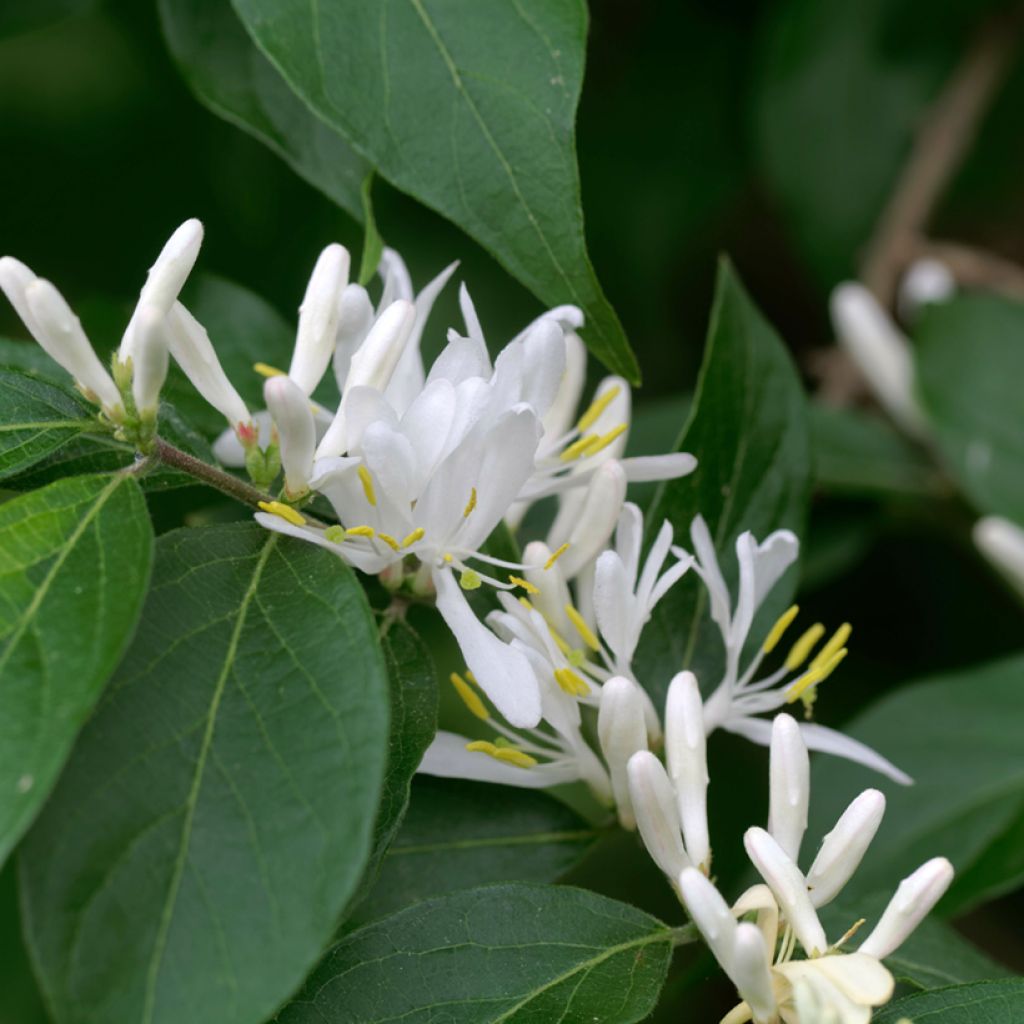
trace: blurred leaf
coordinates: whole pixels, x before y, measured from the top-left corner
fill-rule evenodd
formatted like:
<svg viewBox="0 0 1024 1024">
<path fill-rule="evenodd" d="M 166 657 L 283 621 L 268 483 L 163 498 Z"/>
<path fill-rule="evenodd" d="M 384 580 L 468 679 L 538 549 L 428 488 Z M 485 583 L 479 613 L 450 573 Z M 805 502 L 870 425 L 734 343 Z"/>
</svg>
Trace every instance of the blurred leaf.
<svg viewBox="0 0 1024 1024">
<path fill-rule="evenodd" d="M 358 918 L 363 921 L 382 916 L 420 899 L 485 883 L 513 881 L 554 882 L 577 864 L 601 834 L 563 804 L 545 793 L 489 784 L 420 776 L 413 782 L 412 799 L 401 830 L 385 856 L 379 879 L 365 906 L 360 908 Z"/>
<path fill-rule="evenodd" d="M 0 37 L 7 36 L 38 28 L 74 15 L 86 13 L 96 6 L 96 0 L 5 0 L 0 7 Z"/>
<path fill-rule="evenodd" d="M 167 43 L 184 77 L 197 96 L 211 111 L 262 141 L 278 154 L 293 170 L 360 222 L 364 217 L 359 188 L 371 167 L 332 129 L 320 119 L 291 90 L 280 74 L 249 38 L 227 0 L 160 0 L 159 7 Z"/>
<path fill-rule="evenodd" d="M 625 904 L 579 889 L 524 884 L 483 887 L 423 902 L 352 933 L 332 949 L 296 998 L 276 1018 L 282 1024 L 372 1024 L 399 1019 L 411 1021 L 445 1020 L 446 1024 L 486 1024 L 558 1021 L 562 1024 L 627 1024 L 644 1019 L 653 1008 L 666 974 L 672 946 L 670 930 L 657 920 Z"/>
<path fill-rule="evenodd" d="M 933 495 L 943 492 L 943 481 L 921 451 L 880 418 L 857 410 L 832 408 L 813 402 L 808 408 L 817 486 L 838 493 L 875 494 L 882 496 Z"/>
<path fill-rule="evenodd" d="M 41 997 L 36 986 L 21 935 L 15 871 L 12 862 L 0 875 L 0 1024 L 50 1024 Z"/>
<path fill-rule="evenodd" d="M 140 488 L 131 476 L 94 476 L 67 479 L 0 505 L 0 701 L 0 857 L 2 862 L 36 815 L 61 770 L 79 730 L 113 672 L 135 626 L 149 577 L 152 532 Z"/>
<path fill-rule="evenodd" d="M 1008 979 L 955 986 L 912 995 L 896 1001 L 880 1010 L 872 1019 L 875 1024 L 899 1024 L 904 1021 L 923 1022 L 927 1019 L 927 1024 L 1018 1024 L 1024 1014 L 1024 979 Z"/>
<path fill-rule="evenodd" d="M 983 860 L 991 847 L 1002 839 L 1024 810 L 1024 746 L 1021 742 L 1020 710 L 1024 689 L 1024 657 L 1019 656 L 906 687 L 882 699 L 850 722 L 844 731 L 882 752 L 915 779 L 914 786 L 902 787 L 860 767 L 836 758 L 822 759 L 815 769 L 811 834 L 825 835 L 854 794 L 867 785 L 884 790 L 889 804 L 881 829 L 845 892 L 851 895 L 893 890 L 899 880 L 933 855 L 947 855 L 959 873 L 939 908 L 950 914 L 1004 889 L 1010 878 L 1019 878 L 1020 864 L 994 858 Z M 973 866 L 988 862 L 989 872 L 983 878 Z"/>
<path fill-rule="evenodd" d="M 65 1024 L 101 1020 L 193 1021 L 197 1024 L 257 1024 L 271 1014 L 313 966 L 366 867 L 384 770 L 388 725 L 386 672 L 372 616 L 352 571 L 323 551 L 247 524 L 176 530 L 159 538 L 154 578 L 137 636 L 103 703 L 81 735 L 68 770 L 26 842 L 21 862 L 26 928 L 33 961 L 57 1020 Z"/>
<path fill-rule="evenodd" d="M 1007 516 L 1024 524 L 1024 409 L 1019 381 L 1024 380 L 1024 305 L 996 297 L 978 295 L 958 298 L 953 301 L 928 307 L 915 334 L 919 390 L 942 451 L 955 478 L 981 512 Z"/>
<path fill-rule="evenodd" d="M 312 7 L 303 0 L 234 0 L 234 5 L 257 42 L 311 107 L 367 157 L 386 180 L 450 219 L 493 254 L 505 268 L 550 305 L 572 302 L 587 312 L 586 344 L 609 368 L 636 382 L 640 373 L 621 326 L 598 283 L 586 252 L 575 149 L 575 114 L 581 85 L 587 26 L 586 7 L 578 0 L 525 0 L 512 4 L 487 0 L 415 0 L 408 4 L 368 5 L 357 0 L 324 0 Z"/>
<path fill-rule="evenodd" d="M 651 536 L 666 517 L 673 525 L 678 543 L 688 544 L 690 523 L 698 512 L 708 521 L 727 582 L 736 582 L 735 540 L 746 529 L 760 539 L 781 526 L 801 532 L 806 512 L 810 460 L 803 390 L 793 363 L 782 342 L 751 301 L 728 262 L 721 263 L 703 364 L 693 406 L 678 448 L 696 455 L 699 467 L 690 476 L 668 483 L 654 502 L 646 525 Z M 657 606 L 639 647 L 637 672 L 659 707 L 672 675 L 687 666 L 709 683 L 722 668 L 722 642 L 707 613 L 705 592 L 691 572 Z M 770 597 L 766 615 L 789 598 L 796 580 L 792 570 Z"/>
</svg>

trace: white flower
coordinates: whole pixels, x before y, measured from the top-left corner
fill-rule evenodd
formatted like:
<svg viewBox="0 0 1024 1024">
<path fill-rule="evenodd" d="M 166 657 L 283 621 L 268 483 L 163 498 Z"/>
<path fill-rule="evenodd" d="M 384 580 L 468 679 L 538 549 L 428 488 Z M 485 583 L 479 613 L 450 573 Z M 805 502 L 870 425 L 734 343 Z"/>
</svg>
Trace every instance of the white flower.
<svg viewBox="0 0 1024 1024">
<path fill-rule="evenodd" d="M 769 631 L 756 653 L 743 665 L 755 616 L 768 594 L 797 557 L 799 541 L 789 530 L 777 530 L 760 543 L 747 531 L 735 541 L 740 580 L 735 606 L 720 568 L 708 527 L 699 515 L 690 526 L 696 560 L 694 566 L 708 593 L 711 617 L 721 634 L 726 656 L 725 674 L 705 703 L 705 723 L 708 734 L 719 727 L 763 745 L 769 744 L 771 724 L 758 716 L 802 699 L 809 707 L 818 687 L 844 659 L 851 626 L 844 624 L 811 656 L 826 630 L 820 623 L 808 628 L 791 647 L 780 668 L 758 679 L 757 674 L 765 658 L 773 653 L 799 611 L 795 605 L 786 611 Z M 806 721 L 800 725 L 801 734 L 810 749 L 840 756 L 868 766 L 905 785 L 911 781 L 907 775 L 871 748 L 837 731 Z M 673 548 L 679 558 L 689 557 L 681 548 Z"/>
<path fill-rule="evenodd" d="M 972 534 L 975 545 L 988 561 L 1024 596 L 1024 529 L 1006 518 L 995 516 L 989 516 L 979 519 L 974 525 Z"/>
<path fill-rule="evenodd" d="M 907 322 L 912 321 L 920 312 L 924 306 L 948 301 L 956 293 L 956 280 L 948 266 L 940 260 L 932 258 L 924 258 L 915 261 L 907 270 L 900 281 L 897 305 L 900 315 Z"/>
</svg>

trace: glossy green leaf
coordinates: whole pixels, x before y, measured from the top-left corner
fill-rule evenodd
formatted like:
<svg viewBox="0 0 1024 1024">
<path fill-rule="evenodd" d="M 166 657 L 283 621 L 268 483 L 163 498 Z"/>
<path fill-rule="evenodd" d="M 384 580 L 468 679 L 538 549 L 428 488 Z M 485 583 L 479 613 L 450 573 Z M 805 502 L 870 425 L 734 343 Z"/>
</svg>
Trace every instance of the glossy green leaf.
<svg viewBox="0 0 1024 1024">
<path fill-rule="evenodd" d="M 0 505 L 0 720 L 0 861 L 4 860 L 41 807 L 62 768 L 78 732 L 116 666 L 137 621 L 149 576 L 153 535 L 141 491 L 131 477 L 96 475 L 66 479 Z"/>
<path fill-rule="evenodd" d="M 801 532 L 807 510 L 810 459 L 804 397 L 798 374 L 782 342 L 751 301 L 728 262 L 721 263 L 704 359 L 694 403 L 678 448 L 696 455 L 699 465 L 692 475 L 667 484 L 657 496 L 647 520 L 651 535 L 666 517 L 673 525 L 677 542 L 689 546 L 689 525 L 699 512 L 708 523 L 727 581 L 736 582 L 735 540 L 748 529 L 759 539 L 781 526 Z M 683 667 L 691 667 L 701 678 L 712 682 L 722 663 L 722 642 L 707 613 L 705 589 L 689 574 L 659 603 L 644 634 L 638 654 L 638 673 L 659 706 L 672 676 Z M 792 570 L 767 601 L 766 617 L 770 617 L 790 596 L 796 577 Z"/>
<path fill-rule="evenodd" d="M 371 611 L 351 570 L 319 548 L 265 532 L 251 523 L 177 530 L 159 538 L 154 578 L 136 638 L 98 711 L 84 730 L 60 785 L 27 840 L 21 862 L 27 937 L 37 973 L 59 1024 L 120 1020 L 159 1024 L 258 1024 L 274 1011 L 315 963 L 367 867 L 384 770 L 388 732 L 387 677 Z"/>
<path fill-rule="evenodd" d="M 486 1024 L 558 1021 L 562 1024 L 627 1024 L 644 1019 L 653 1008 L 665 976 L 671 951 L 671 932 L 663 923 L 632 907 L 581 889 L 532 885 L 505 885 L 473 889 L 420 903 L 350 934 L 331 950 L 294 1001 L 278 1015 L 279 1024 L 376 1024 L 400 1019 L 408 1024 L 443 1020 L 448 1024 Z"/>
<path fill-rule="evenodd" d="M 1024 405 L 1021 401 L 1020 382 L 1024 377 L 1024 305 L 992 296 L 968 296 L 928 308 L 915 335 L 919 391 L 947 464 L 963 490 L 982 512 L 1007 516 L 1024 524 Z"/>
<path fill-rule="evenodd" d="M 371 166 L 335 131 L 322 121 L 291 90 L 275 68 L 250 39 L 232 9 L 230 0 L 160 0 L 159 6 L 164 33 L 175 60 L 198 99 L 218 115 L 256 137 L 279 155 L 294 171 L 324 193 L 358 221 L 364 217 L 359 188 Z"/>
<path fill-rule="evenodd" d="M 600 288 L 586 252 L 575 149 L 575 116 L 582 78 L 587 26 L 586 6 L 579 0 L 478 0 L 390 2 L 370 5 L 354 0 L 324 0 L 312 6 L 303 0 L 232 0 L 249 31 L 294 88 L 318 115 L 338 130 L 393 185 L 446 216 L 492 253 L 507 269 L 547 304 L 574 303 L 586 310 L 586 344 L 610 368 L 636 381 L 639 371 L 618 319 Z"/>
<path fill-rule="evenodd" d="M 554 882 L 582 859 L 601 833 L 566 806 L 545 793 L 481 783 L 421 776 L 414 781 L 412 799 L 402 827 L 386 854 L 377 884 L 358 913 L 359 920 L 370 920 L 424 898 L 485 883 L 515 881 Z"/>
<path fill-rule="evenodd" d="M 893 890 L 900 879 L 933 855 L 947 855 L 959 873 L 939 908 L 949 913 L 977 902 L 1020 877 L 1020 860 L 991 858 L 987 875 L 981 878 L 971 867 L 985 863 L 989 850 L 1019 821 L 1024 804 L 1024 746 L 1021 742 L 1020 710 L 1024 687 L 1024 659 L 1020 656 L 903 688 L 879 701 L 848 724 L 844 731 L 877 749 L 916 779 L 914 786 L 902 787 L 838 758 L 823 759 L 815 766 L 811 835 L 825 835 L 852 796 L 869 785 L 883 790 L 889 800 L 885 819 L 860 868 L 844 891 L 849 895 Z"/>
<path fill-rule="evenodd" d="M 40 378 L 9 369 L 0 369 L 0 478 L 14 475 L 23 471 L 89 431 L 98 429 L 94 408 L 79 397 Z"/>
<path fill-rule="evenodd" d="M 1008 979 L 955 986 L 905 997 L 885 1007 L 872 1017 L 873 1024 L 899 1024 L 904 1021 L 910 1021 L 914 1024 L 1008 1024 L 1018 1024 L 1024 1017 L 1024 979 Z"/>
</svg>

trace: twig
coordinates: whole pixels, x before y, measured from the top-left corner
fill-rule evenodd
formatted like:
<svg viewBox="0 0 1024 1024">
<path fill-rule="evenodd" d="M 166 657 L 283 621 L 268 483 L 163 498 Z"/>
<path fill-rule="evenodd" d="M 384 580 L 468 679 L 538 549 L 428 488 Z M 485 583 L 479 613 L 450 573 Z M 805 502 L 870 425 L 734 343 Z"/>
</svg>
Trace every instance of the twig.
<svg viewBox="0 0 1024 1024">
<path fill-rule="evenodd" d="M 154 439 L 153 456 L 161 462 L 194 477 L 227 495 L 253 507 L 258 507 L 260 502 L 271 502 L 273 498 L 239 479 L 185 452 L 158 437 Z"/>
<path fill-rule="evenodd" d="M 920 239 L 913 246 L 912 259 L 935 258 L 947 266 L 958 284 L 971 288 L 977 288 L 1000 294 L 1011 299 L 1024 300 L 1024 267 L 1012 261 L 986 250 L 955 242 Z"/>
</svg>

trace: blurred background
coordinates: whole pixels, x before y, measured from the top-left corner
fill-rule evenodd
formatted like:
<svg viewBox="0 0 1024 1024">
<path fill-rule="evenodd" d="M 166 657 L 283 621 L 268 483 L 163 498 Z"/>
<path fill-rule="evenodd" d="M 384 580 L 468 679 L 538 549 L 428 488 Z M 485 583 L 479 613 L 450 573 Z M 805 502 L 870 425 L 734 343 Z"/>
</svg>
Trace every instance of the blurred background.
<svg viewBox="0 0 1024 1024">
<path fill-rule="evenodd" d="M 914 141 L 937 99 L 965 68 L 980 84 L 974 110 L 956 129 L 944 179 L 926 213 L 927 234 L 985 258 L 964 270 L 972 285 L 1017 295 L 1016 262 L 1024 263 L 1024 62 L 1018 58 L 1020 12 L 991 0 L 763 0 L 678 0 L 674 2 L 593 0 L 591 37 L 579 121 L 578 148 L 591 257 L 637 353 L 645 376 L 632 443 L 637 451 L 666 450 L 679 434 L 699 366 L 719 253 L 728 253 L 756 301 L 786 341 L 818 402 L 870 408 L 870 400 L 835 354 L 828 314 L 830 288 L 863 272 L 872 237 L 913 152 Z M 200 268 L 258 292 L 291 323 L 317 252 L 332 239 L 360 251 L 362 229 L 258 142 L 211 114 L 191 96 L 166 49 L 153 3 L 107 0 L 51 25 L 18 23 L 0 9 L 0 247 L 59 284 L 95 341 L 115 343 L 151 261 L 174 225 L 194 215 L 207 225 Z M 1020 602 L 970 548 L 971 514 L 932 458 L 909 447 L 901 471 L 876 476 L 869 458 L 853 473 L 840 456 L 827 410 L 812 417 L 819 462 L 800 602 L 824 621 L 854 623 L 852 655 L 817 707 L 836 726 L 881 693 L 914 678 L 975 664 L 1021 648 Z M 460 231 L 378 181 L 374 195 L 380 232 L 405 256 L 419 285 L 456 257 L 495 345 L 502 343 L 539 311 L 539 304 Z M 0 881 L 0 1023 L 42 1020 L 18 946 L 11 870 Z M 1024 970 L 1021 896 L 1009 896 L 967 915 L 958 925 L 1000 961 Z M 624 895 L 643 868 L 632 846 L 622 844 L 601 854 L 618 865 Z M 436 350 L 456 315 L 454 288 L 435 311 L 425 345 Z M 737 790 L 727 812 L 739 825 L 762 813 L 763 798 Z M 180 525 L 173 498 L 155 498 L 163 527 Z M 1 304 L 0 337 L 24 337 L 9 307 Z M 764 753 L 733 743 L 725 755 L 755 765 Z M 651 907 L 665 903 L 660 880 L 651 875 Z"/>
</svg>

